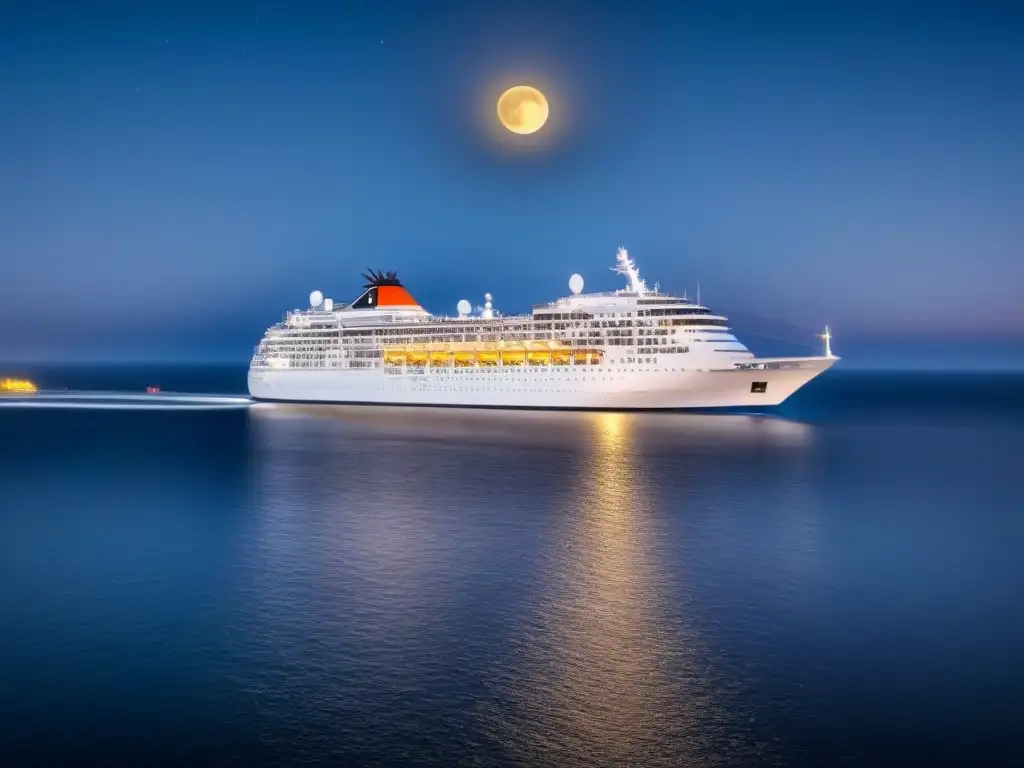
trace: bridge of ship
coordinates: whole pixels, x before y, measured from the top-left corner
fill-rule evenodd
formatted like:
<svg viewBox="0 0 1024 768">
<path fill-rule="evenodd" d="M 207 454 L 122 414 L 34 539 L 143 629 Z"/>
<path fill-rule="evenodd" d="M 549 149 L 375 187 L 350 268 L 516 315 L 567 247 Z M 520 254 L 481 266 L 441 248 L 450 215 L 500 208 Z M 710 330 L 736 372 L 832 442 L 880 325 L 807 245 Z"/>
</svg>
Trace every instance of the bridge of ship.
<svg viewBox="0 0 1024 768">
<path fill-rule="evenodd" d="M 469 367 L 538 365 L 543 366 L 598 365 L 603 358 L 604 351 L 598 348 L 570 347 L 554 342 L 527 342 L 461 343 L 430 343 L 387 346 L 383 349 L 385 366 L 438 366 Z"/>
</svg>

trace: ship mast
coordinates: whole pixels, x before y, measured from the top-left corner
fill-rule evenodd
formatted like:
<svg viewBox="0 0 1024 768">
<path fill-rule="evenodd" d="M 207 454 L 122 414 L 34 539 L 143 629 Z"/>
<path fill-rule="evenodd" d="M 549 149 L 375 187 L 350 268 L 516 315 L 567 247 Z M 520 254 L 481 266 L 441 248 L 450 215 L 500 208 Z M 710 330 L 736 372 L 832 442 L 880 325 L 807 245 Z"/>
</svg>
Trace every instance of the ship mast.
<svg viewBox="0 0 1024 768">
<path fill-rule="evenodd" d="M 626 249 L 620 246 L 616 254 L 617 266 L 611 269 L 615 272 L 628 278 L 629 284 L 628 290 L 642 296 L 647 293 L 647 287 L 644 281 L 640 277 L 639 270 L 634 261 L 630 258 Z"/>
<path fill-rule="evenodd" d="M 832 353 L 830 344 L 832 336 L 827 325 L 823 334 L 819 334 L 819 338 L 824 342 L 824 353 L 825 357 L 830 358 L 835 357 Z"/>
</svg>

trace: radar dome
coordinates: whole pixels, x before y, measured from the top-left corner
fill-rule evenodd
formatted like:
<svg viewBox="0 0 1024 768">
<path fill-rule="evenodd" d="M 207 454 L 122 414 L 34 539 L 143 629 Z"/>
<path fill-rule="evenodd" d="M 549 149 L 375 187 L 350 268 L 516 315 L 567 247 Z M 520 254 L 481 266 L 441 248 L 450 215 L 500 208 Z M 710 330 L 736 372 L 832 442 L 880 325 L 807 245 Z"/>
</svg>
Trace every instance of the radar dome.
<svg viewBox="0 0 1024 768">
<path fill-rule="evenodd" d="M 311 307 L 318 307 L 323 301 L 324 297 L 321 291 L 315 290 L 310 294 L 309 301 Z"/>
<path fill-rule="evenodd" d="M 329 312 L 333 311 L 333 300 L 330 298 L 325 298 L 323 302 L 323 307 L 325 311 Z"/>
<path fill-rule="evenodd" d="M 458 302 L 457 309 L 460 315 L 461 316 L 470 314 L 472 307 L 471 303 L 467 300 L 463 299 Z"/>
<path fill-rule="evenodd" d="M 584 285 L 584 279 L 580 274 L 576 273 L 569 278 L 569 287 L 572 293 L 577 295 L 582 292 Z"/>
</svg>

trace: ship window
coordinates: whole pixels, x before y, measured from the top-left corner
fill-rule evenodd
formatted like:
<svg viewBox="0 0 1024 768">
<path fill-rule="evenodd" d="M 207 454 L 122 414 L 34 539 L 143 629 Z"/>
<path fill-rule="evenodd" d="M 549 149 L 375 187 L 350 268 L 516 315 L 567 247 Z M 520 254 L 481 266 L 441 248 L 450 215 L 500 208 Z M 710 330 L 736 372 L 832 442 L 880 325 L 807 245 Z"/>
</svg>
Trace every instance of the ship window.
<svg viewBox="0 0 1024 768">
<path fill-rule="evenodd" d="M 766 393 L 767 386 L 767 382 L 760 381 L 756 381 L 751 383 L 751 393 Z"/>
</svg>

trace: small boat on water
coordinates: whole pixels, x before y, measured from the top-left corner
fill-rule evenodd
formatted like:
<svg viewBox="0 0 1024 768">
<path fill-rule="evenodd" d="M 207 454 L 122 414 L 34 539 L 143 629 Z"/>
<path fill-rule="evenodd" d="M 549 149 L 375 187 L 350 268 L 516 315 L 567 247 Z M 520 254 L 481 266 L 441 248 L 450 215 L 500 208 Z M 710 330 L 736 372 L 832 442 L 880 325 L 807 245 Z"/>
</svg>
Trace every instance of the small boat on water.
<svg viewBox="0 0 1024 768">
<path fill-rule="evenodd" d="M 34 383 L 25 379 L 5 378 L 0 380 L 0 394 L 18 394 L 20 395 L 37 393 L 38 389 Z"/>
</svg>

